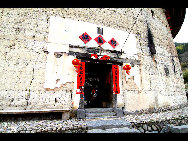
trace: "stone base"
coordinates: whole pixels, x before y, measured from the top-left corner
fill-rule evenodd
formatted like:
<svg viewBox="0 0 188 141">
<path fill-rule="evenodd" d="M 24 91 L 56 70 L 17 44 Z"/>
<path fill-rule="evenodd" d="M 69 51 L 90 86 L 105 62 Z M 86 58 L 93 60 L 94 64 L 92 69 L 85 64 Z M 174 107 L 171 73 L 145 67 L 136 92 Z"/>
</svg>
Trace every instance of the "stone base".
<svg viewBox="0 0 188 141">
<path fill-rule="evenodd" d="M 70 119 L 70 111 L 66 112 L 63 112 L 62 115 L 62 120 L 66 120 Z"/>
<path fill-rule="evenodd" d="M 124 115 L 123 110 L 120 108 L 114 108 L 113 110 L 116 114 L 117 117 L 123 117 Z"/>
<path fill-rule="evenodd" d="M 78 119 L 82 119 L 86 117 L 85 110 L 83 109 L 78 109 L 77 112 L 77 117 Z"/>
</svg>

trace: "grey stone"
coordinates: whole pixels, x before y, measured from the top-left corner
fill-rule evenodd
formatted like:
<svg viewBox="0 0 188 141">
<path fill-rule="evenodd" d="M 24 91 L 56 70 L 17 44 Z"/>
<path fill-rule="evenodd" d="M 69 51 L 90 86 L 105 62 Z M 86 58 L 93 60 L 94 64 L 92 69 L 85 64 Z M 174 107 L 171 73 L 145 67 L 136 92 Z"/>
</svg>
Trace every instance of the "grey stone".
<svg viewBox="0 0 188 141">
<path fill-rule="evenodd" d="M 118 128 L 104 129 L 106 130 L 100 129 L 96 129 L 88 130 L 87 134 L 88 133 L 140 133 L 140 131 L 136 129 L 131 129 L 127 127 L 122 127 L 124 128 Z"/>
<path fill-rule="evenodd" d="M 111 119 L 107 120 L 100 120 L 86 121 L 86 123 L 88 127 L 88 129 L 93 129 L 106 128 L 104 129 L 111 128 L 115 128 L 120 127 L 118 128 L 123 127 L 130 127 L 131 123 L 125 120 L 119 119 Z"/>
<path fill-rule="evenodd" d="M 146 124 L 142 124 L 144 125 L 142 126 L 145 131 L 147 131 L 147 125 Z"/>
<path fill-rule="evenodd" d="M 113 112 L 113 108 L 86 108 L 85 111 L 87 113 L 100 113 Z"/>
<path fill-rule="evenodd" d="M 152 128 L 149 126 L 147 127 L 148 131 L 152 131 Z"/>
<path fill-rule="evenodd" d="M 155 131 L 157 131 L 157 127 L 155 125 L 151 125 L 152 129 Z"/>
<path fill-rule="evenodd" d="M 150 133 L 160 133 L 157 131 L 153 131 Z"/>
<path fill-rule="evenodd" d="M 158 131 L 147 131 L 144 133 L 158 133 Z"/>
<path fill-rule="evenodd" d="M 0 133 L 4 132 L 4 130 L 2 129 L 0 129 Z"/>
<path fill-rule="evenodd" d="M 161 133 L 165 133 L 165 127 L 161 129 L 160 132 Z"/>
<path fill-rule="evenodd" d="M 144 133 L 144 129 L 141 127 L 139 127 L 138 130 L 142 133 Z"/>
<path fill-rule="evenodd" d="M 153 133 L 151 131 L 147 131 L 144 133 Z"/>
<path fill-rule="evenodd" d="M 62 120 L 68 120 L 70 117 L 70 112 L 63 112 L 62 115 Z"/>
<path fill-rule="evenodd" d="M 86 114 L 85 115 L 85 110 L 83 109 L 78 109 L 77 112 L 77 117 L 78 119 L 82 119 L 85 118 Z"/>
<path fill-rule="evenodd" d="M 173 125 L 171 125 L 167 124 L 164 128 L 164 132 L 167 133 L 169 133 L 170 132 Z"/>
<path fill-rule="evenodd" d="M 179 126 L 171 126 L 170 131 L 173 133 L 188 133 L 188 125 L 183 125 Z"/>
<path fill-rule="evenodd" d="M 121 108 L 114 108 L 114 111 L 118 117 L 123 117 L 124 116 L 123 111 Z"/>
<path fill-rule="evenodd" d="M 37 131 L 36 130 L 32 130 L 31 133 L 36 133 Z"/>
</svg>

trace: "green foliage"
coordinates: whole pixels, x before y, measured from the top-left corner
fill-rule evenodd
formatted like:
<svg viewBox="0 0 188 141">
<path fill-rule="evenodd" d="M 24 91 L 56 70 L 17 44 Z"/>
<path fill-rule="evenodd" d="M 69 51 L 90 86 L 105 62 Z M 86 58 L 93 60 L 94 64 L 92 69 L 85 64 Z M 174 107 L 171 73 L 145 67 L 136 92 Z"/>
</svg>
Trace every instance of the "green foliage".
<svg viewBox="0 0 188 141">
<path fill-rule="evenodd" d="M 188 83 L 184 85 L 186 86 L 185 87 L 186 91 L 188 91 Z"/>
<path fill-rule="evenodd" d="M 186 70 L 184 69 L 188 68 L 188 63 L 187 62 L 183 62 L 182 64 L 181 62 L 181 66 L 182 70 Z"/>
<path fill-rule="evenodd" d="M 188 70 L 187 68 L 184 72 L 183 70 L 183 76 L 185 83 L 188 83 Z"/>
<path fill-rule="evenodd" d="M 178 54 L 181 54 L 187 51 L 188 51 L 188 43 L 175 43 L 176 49 Z"/>
<path fill-rule="evenodd" d="M 186 59 L 188 56 L 187 57 L 185 52 L 188 52 L 188 43 L 177 43 L 175 42 L 176 49 L 178 54 L 178 57 L 180 61 L 181 67 L 183 74 L 183 76 L 185 84 L 186 89 L 188 90 L 188 84 L 185 83 L 188 83 L 188 61 L 187 61 L 188 59 Z"/>
</svg>

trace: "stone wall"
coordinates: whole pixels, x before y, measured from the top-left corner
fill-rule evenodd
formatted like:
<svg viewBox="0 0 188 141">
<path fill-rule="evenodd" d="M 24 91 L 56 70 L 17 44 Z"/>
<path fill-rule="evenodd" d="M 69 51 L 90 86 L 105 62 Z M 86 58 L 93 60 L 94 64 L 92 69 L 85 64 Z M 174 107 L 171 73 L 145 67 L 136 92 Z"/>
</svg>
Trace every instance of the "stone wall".
<svg viewBox="0 0 188 141">
<path fill-rule="evenodd" d="M 150 8 L 135 8 L 122 9 L 110 8 L 74 8 L 60 8 L 50 9 L 34 8 L 11 9 L 7 8 L 5 9 L 0 9 L 1 14 L 0 19 L 1 24 L 0 29 L 0 41 L 1 45 L 0 54 L 0 110 L 17 109 L 52 109 L 56 108 L 65 109 L 71 109 L 74 96 L 72 89 L 68 89 L 64 86 L 61 87 L 55 90 L 48 90 L 44 89 L 47 55 L 44 51 L 47 47 L 48 43 L 49 25 L 49 20 L 51 16 L 55 16 L 97 24 L 129 32 L 135 34 L 137 39 L 138 58 L 140 61 L 140 65 L 134 66 L 139 68 L 136 75 L 140 77 L 139 82 L 132 87 L 127 87 L 133 83 L 136 76 L 125 80 L 125 73 L 122 72 L 121 80 L 123 85 L 127 85 L 122 90 L 123 107 L 129 111 L 158 107 L 178 105 L 187 102 L 184 89 L 182 73 L 173 41 L 163 9 L 151 9 L 154 11 L 154 15 L 152 18 L 151 10 Z M 153 36 L 153 40 L 156 50 L 156 54 L 152 56 L 148 46 L 148 39 L 147 35 L 148 31 L 148 26 Z M 73 81 L 64 85 L 75 85 Z"/>
</svg>

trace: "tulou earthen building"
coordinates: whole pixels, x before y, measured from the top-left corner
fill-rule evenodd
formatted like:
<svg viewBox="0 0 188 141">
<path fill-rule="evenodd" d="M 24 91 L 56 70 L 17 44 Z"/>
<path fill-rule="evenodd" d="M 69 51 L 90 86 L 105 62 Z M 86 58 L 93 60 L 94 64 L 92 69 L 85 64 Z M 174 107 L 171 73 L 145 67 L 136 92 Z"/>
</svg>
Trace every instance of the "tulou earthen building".
<svg viewBox="0 0 188 141">
<path fill-rule="evenodd" d="M 69 112 L 78 110 L 80 117 L 84 118 L 84 109 L 93 108 L 109 108 L 118 109 L 118 113 L 133 112 L 148 109 L 157 109 L 161 107 L 172 107 L 182 105 L 187 103 L 183 78 L 181 69 L 173 39 L 177 34 L 181 27 L 185 16 L 185 9 L 177 9 L 173 8 L 169 9 L 157 8 L 54 8 L 0 8 L 0 20 L 1 24 L 0 29 L 0 109 L 1 113 L 19 113 L 36 112 L 54 111 Z"/>
</svg>

